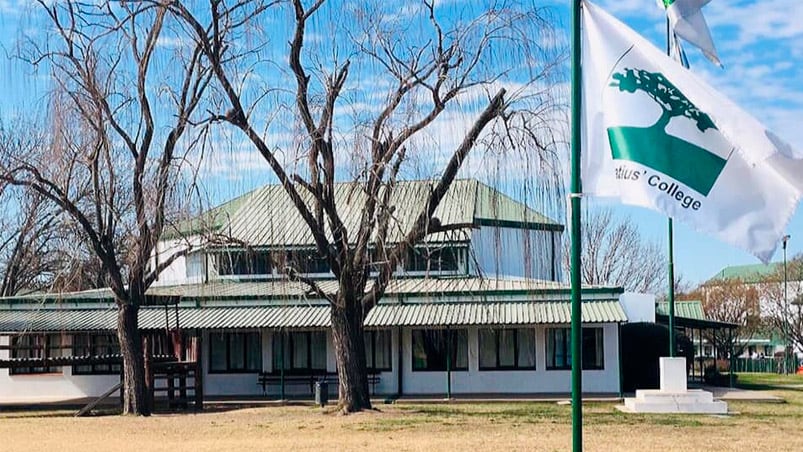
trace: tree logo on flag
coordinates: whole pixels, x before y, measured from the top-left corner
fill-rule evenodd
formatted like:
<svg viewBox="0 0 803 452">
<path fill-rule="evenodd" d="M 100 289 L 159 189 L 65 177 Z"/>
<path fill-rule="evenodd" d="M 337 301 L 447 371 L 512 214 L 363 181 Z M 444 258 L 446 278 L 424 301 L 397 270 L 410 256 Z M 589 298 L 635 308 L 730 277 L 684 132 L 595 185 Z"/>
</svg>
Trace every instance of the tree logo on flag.
<svg viewBox="0 0 803 452">
<path fill-rule="evenodd" d="M 655 123 L 648 127 L 617 126 L 607 128 L 613 159 L 636 162 L 671 177 L 703 195 L 707 196 L 725 166 L 727 160 L 706 149 L 667 132 L 667 127 L 673 118 L 684 118 L 695 123 L 697 131 L 704 133 L 709 130 L 718 131 L 710 117 L 699 109 L 675 86 L 661 73 L 626 67 L 623 71 L 613 73 L 610 87 L 618 88 L 619 92 L 630 93 L 643 92 L 662 109 L 662 113 Z"/>
</svg>

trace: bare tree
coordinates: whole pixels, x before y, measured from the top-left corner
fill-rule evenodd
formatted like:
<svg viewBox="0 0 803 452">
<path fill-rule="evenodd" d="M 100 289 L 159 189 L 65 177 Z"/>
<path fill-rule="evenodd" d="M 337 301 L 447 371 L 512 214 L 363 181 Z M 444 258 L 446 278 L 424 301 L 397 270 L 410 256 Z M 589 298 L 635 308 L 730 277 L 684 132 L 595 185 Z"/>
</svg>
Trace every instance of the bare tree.
<svg viewBox="0 0 803 452">
<path fill-rule="evenodd" d="M 784 343 L 798 349 L 803 349 L 803 256 L 796 256 L 788 261 L 786 271 L 786 279 L 782 265 L 777 265 L 776 271 L 762 279 L 756 286 L 760 292 L 760 297 L 762 301 L 762 313 L 772 330 L 784 337 Z"/>
<path fill-rule="evenodd" d="M 181 254 L 177 253 L 153 264 L 152 252 L 166 226 L 167 208 L 176 192 L 185 151 L 194 142 L 188 135 L 211 75 L 201 60 L 201 47 L 189 45 L 178 50 L 160 45 L 160 40 L 174 36 L 168 29 L 169 16 L 167 2 L 55 2 L 40 0 L 37 8 L 48 34 L 44 41 L 28 40 L 21 44 L 20 57 L 49 72 L 54 87 L 49 107 L 50 127 L 30 140 L 14 140 L 19 126 L 35 130 L 46 129 L 40 124 L 19 124 L 3 128 L 4 139 L 0 148 L 0 179 L 9 184 L 27 187 L 58 207 L 75 226 L 98 261 L 118 307 L 117 326 L 124 371 L 124 414 L 148 415 L 142 348 L 137 318 L 138 308 L 145 302 L 145 293 L 160 271 Z"/>
<path fill-rule="evenodd" d="M 610 285 L 622 287 L 629 291 L 658 294 L 663 293 L 666 279 L 667 264 L 664 254 L 658 245 L 643 238 L 638 229 L 629 219 L 615 219 L 610 209 L 601 209 L 593 210 L 587 209 L 583 223 L 582 236 L 582 283 L 590 285 Z M 567 240 L 564 244 L 564 267 L 566 274 L 570 273 L 569 244 Z"/>
<path fill-rule="evenodd" d="M 215 76 L 220 108 L 214 120 L 241 132 L 265 160 L 302 217 L 320 255 L 327 261 L 339 284 L 336 293 L 328 293 L 290 265 L 287 275 L 308 285 L 313 292 L 330 303 L 341 411 L 347 413 L 370 408 L 363 330 L 363 318 L 383 296 L 391 278 L 412 247 L 430 234 L 471 225 L 442 225 L 433 215 L 459 171 L 475 147 L 491 153 L 514 149 L 554 171 L 554 140 L 549 134 L 554 105 L 551 100 L 553 73 L 561 59 L 543 9 L 507 0 L 452 10 L 453 15 L 444 14 L 433 0 L 401 4 L 377 2 L 338 2 L 293 0 L 289 2 L 234 1 L 209 0 L 209 10 L 196 10 L 199 4 L 174 1 L 168 7 L 191 30 Z M 413 218 L 396 219 L 393 192 L 406 163 L 427 160 L 425 134 L 444 122 L 451 111 L 466 119 L 466 128 L 448 127 L 456 143 L 445 152 L 441 169 L 430 169 L 435 180 Z M 348 227 L 335 197 L 335 181 L 353 180 L 351 202 L 360 217 L 357 227 Z M 294 125 L 294 143 L 273 143 L 270 137 L 278 122 Z M 248 91 L 255 73 L 268 82 L 258 92 Z M 555 186 L 554 172 L 530 176 Z M 365 107 L 357 118 L 348 114 L 359 105 Z M 282 158 L 295 153 L 298 157 L 288 163 Z M 287 50 L 275 47 L 289 42 Z"/>
<path fill-rule="evenodd" d="M 688 295 L 688 299 L 702 300 L 703 309 L 707 319 L 740 325 L 734 330 L 720 329 L 705 330 L 704 336 L 715 346 L 719 357 L 725 357 L 733 349 L 736 355 L 740 355 L 751 338 L 762 329 L 762 323 L 759 299 L 759 292 L 756 287 L 737 278 L 711 281 L 696 291 Z"/>
<path fill-rule="evenodd" d="M 35 192 L 7 187 L 2 194 L 2 207 L 5 212 L 15 212 L 0 219 L 0 275 L 2 279 L 0 286 L 0 296 L 11 296 L 23 291 L 40 290 L 49 287 L 60 267 L 58 254 L 53 252 L 58 246 L 61 231 L 58 210 L 49 205 L 42 196 Z"/>
</svg>

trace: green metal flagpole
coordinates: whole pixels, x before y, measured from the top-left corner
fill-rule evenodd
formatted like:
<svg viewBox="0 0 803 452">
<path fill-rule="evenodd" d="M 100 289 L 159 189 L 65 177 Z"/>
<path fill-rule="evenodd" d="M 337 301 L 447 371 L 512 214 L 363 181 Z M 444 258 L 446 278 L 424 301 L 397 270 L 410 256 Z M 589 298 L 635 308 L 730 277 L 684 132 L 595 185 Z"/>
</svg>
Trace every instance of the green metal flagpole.
<svg viewBox="0 0 803 452">
<path fill-rule="evenodd" d="M 669 357 L 676 357 L 675 319 L 675 300 L 674 271 L 673 221 L 670 216 L 668 219 L 668 281 L 669 285 L 668 296 L 669 349 Z M 671 56 L 671 28 L 668 15 L 666 21 L 666 48 L 667 56 Z M 682 56 L 679 55 L 680 63 L 685 66 Z"/>
<path fill-rule="evenodd" d="M 581 392 L 582 388 L 581 325 L 581 286 L 580 271 L 581 233 L 580 196 L 582 192 L 580 168 L 581 136 L 581 35 L 580 29 L 582 0 L 572 0 L 572 68 L 571 79 L 572 87 L 571 108 L 572 112 L 571 127 L 571 165 L 572 169 L 570 206 L 571 212 L 571 336 L 572 370 L 572 439 L 573 451 L 578 452 L 582 451 L 582 405 Z"/>
<path fill-rule="evenodd" d="M 675 357 L 676 353 L 675 322 L 675 306 L 674 273 L 673 244 L 673 220 L 670 216 L 668 220 L 668 260 L 669 258 L 668 267 L 669 282 L 668 303 L 669 307 L 668 310 L 669 328 L 670 332 L 669 337 L 669 357 Z"/>
</svg>

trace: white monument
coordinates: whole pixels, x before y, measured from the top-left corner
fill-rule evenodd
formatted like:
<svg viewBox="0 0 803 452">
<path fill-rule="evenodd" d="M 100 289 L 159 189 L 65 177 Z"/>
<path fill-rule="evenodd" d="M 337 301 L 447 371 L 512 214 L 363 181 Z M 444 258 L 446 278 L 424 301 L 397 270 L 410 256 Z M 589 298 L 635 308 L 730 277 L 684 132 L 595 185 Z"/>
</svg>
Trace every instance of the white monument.
<svg viewBox="0 0 803 452">
<path fill-rule="evenodd" d="M 685 358 L 675 358 L 663 357 L 659 359 L 660 373 L 660 390 L 636 390 L 636 398 L 626 398 L 623 406 L 616 407 L 622 411 L 637 413 L 692 413 L 715 414 L 726 414 L 728 410 L 727 403 L 723 401 L 714 401 L 712 393 L 703 390 L 687 389 L 686 364 Z"/>
</svg>

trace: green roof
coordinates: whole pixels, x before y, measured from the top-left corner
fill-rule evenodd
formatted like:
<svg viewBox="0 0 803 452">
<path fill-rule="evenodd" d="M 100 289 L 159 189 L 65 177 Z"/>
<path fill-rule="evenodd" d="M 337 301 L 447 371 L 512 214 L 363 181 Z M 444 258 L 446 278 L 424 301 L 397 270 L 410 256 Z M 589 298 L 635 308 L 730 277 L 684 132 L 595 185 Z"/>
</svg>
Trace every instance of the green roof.
<svg viewBox="0 0 803 452">
<path fill-rule="evenodd" d="M 194 218 L 179 222 L 175 225 L 166 226 L 162 239 L 167 240 L 218 231 L 228 223 L 231 218 L 248 198 L 250 192 L 232 199 L 207 211 L 200 215 Z"/>
<path fill-rule="evenodd" d="M 714 275 L 710 280 L 739 279 L 748 283 L 757 283 L 777 273 L 783 264 L 779 262 L 765 264 L 757 264 L 733 266 L 725 267 Z"/>
<path fill-rule="evenodd" d="M 432 300 L 450 297 L 464 300 L 468 297 L 477 298 L 509 297 L 531 299 L 535 297 L 554 299 L 569 299 L 571 292 L 570 287 L 559 282 L 531 279 L 520 279 L 484 278 L 468 276 L 451 278 L 419 277 L 394 279 L 388 285 L 385 298 L 394 297 L 408 299 L 415 298 Z M 292 302 L 297 301 L 307 302 L 315 298 L 305 284 L 281 278 L 259 281 L 220 280 L 204 283 L 151 287 L 146 294 L 150 297 L 175 298 L 187 302 L 275 300 Z M 58 293 L 44 293 L 0 298 L 0 309 L 13 307 L 20 304 L 35 305 L 75 303 L 112 303 L 112 293 L 108 288 L 87 291 Z M 621 287 L 587 286 L 582 289 L 583 296 L 599 295 L 611 298 L 616 297 L 624 291 Z M 335 293 L 339 284 L 335 279 L 317 280 L 318 285 L 325 293 Z M 370 290 L 370 283 L 366 290 Z"/>
<path fill-rule="evenodd" d="M 706 320 L 701 301 L 675 301 L 675 316 L 678 317 L 700 320 Z M 668 302 L 656 302 L 656 314 L 668 315 Z"/>
<path fill-rule="evenodd" d="M 571 320 L 571 301 L 499 303 L 475 302 L 445 303 L 381 304 L 374 307 L 368 314 L 364 323 L 366 327 L 421 326 L 515 325 L 555 324 L 569 324 Z M 176 326 L 178 316 L 178 325 L 183 328 L 194 329 L 261 328 L 326 328 L 330 326 L 330 306 L 321 304 L 206 307 L 182 307 L 165 312 L 165 308 L 147 307 L 139 310 L 139 328 L 147 330 Z M 65 332 L 115 330 L 117 323 L 115 309 L 84 309 L 56 307 L 45 309 L 0 310 L 0 332 L 42 331 L 61 331 Z M 582 304 L 582 322 L 587 323 L 618 323 L 628 321 L 625 313 L 618 300 L 588 300 Z"/>
<path fill-rule="evenodd" d="M 203 231 L 217 232 L 223 230 L 236 241 L 253 246 L 313 246 L 314 242 L 308 227 L 281 185 L 271 183 L 215 208 L 194 219 L 180 224 L 166 239 L 180 234 L 189 235 Z M 464 224 L 478 226 L 500 226 L 554 230 L 563 231 L 562 225 L 520 202 L 515 200 L 493 188 L 473 179 L 461 179 L 454 181 L 434 213 L 442 225 Z M 421 181 L 402 181 L 397 184 L 389 202 L 393 209 L 393 218 L 399 223 L 390 228 L 388 240 L 392 242 L 399 241 L 404 233 L 411 227 L 417 215 L 422 209 L 436 181 L 425 180 Z M 341 218 L 351 238 L 355 237 L 360 224 L 365 197 L 361 183 L 335 183 L 334 198 Z M 468 241 L 469 227 L 459 233 L 436 233 L 427 237 L 428 242 L 459 241 Z M 308 204 L 312 204 L 312 195 L 303 189 L 300 194 Z"/>
</svg>

